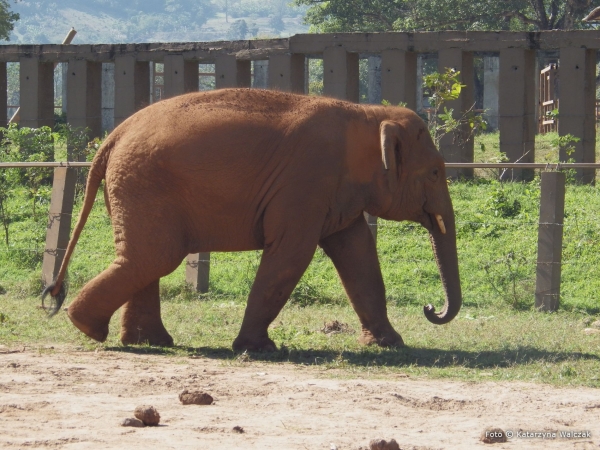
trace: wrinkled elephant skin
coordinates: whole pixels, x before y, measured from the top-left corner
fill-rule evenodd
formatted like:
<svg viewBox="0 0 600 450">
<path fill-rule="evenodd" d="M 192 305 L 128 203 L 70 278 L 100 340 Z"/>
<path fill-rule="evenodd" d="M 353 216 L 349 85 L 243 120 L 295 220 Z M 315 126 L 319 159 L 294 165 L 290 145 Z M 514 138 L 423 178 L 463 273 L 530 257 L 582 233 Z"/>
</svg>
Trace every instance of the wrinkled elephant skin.
<svg viewBox="0 0 600 450">
<path fill-rule="evenodd" d="M 101 182 L 105 178 L 105 196 L 114 231 L 117 259 L 105 270 L 85 285 L 68 309 L 69 318 L 81 331 L 100 342 L 106 339 L 110 317 L 122 306 L 121 339 L 125 344 L 146 342 L 155 345 L 170 345 L 174 342 L 164 327 L 160 317 L 159 279 L 175 270 L 187 254 L 200 252 L 264 250 L 250 294 L 240 332 L 233 344 L 234 350 L 275 350 L 275 345 L 268 335 L 268 327 L 281 310 L 320 245 L 333 262 L 362 325 L 361 343 L 400 347 L 404 343 L 387 318 L 384 286 L 374 241 L 362 212 L 386 219 L 417 221 L 429 230 L 447 299 L 442 311 L 436 314 L 432 306 L 424 307 L 427 318 L 434 323 L 447 323 L 457 314 L 461 304 L 454 215 L 447 186 L 444 163 L 434 145 L 422 119 L 406 108 L 358 105 L 327 98 L 310 97 L 261 90 L 229 89 L 185 95 L 162 101 L 139 111 L 114 130 L 99 150 L 90 169 L 84 204 L 56 281 L 44 291 L 62 300 L 61 287 L 72 252 L 92 207 Z"/>
</svg>

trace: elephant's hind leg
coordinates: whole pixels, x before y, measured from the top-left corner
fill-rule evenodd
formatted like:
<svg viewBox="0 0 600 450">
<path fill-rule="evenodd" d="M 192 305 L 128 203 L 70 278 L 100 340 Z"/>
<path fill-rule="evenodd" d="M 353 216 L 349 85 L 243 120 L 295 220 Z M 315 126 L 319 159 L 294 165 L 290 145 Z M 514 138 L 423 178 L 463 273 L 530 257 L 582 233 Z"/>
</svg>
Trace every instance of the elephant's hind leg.
<svg viewBox="0 0 600 450">
<path fill-rule="evenodd" d="M 121 342 L 126 345 L 133 344 L 141 344 L 146 343 L 150 345 L 161 346 L 173 346 L 173 340 L 165 328 L 161 319 L 159 291 L 159 281 L 158 279 L 141 290 L 135 293 L 131 299 L 124 304 L 121 310 Z"/>
<path fill-rule="evenodd" d="M 129 260 L 118 258 L 109 267 L 84 286 L 76 298 L 68 307 L 68 316 L 75 326 L 88 336 L 98 341 L 102 342 L 106 339 L 110 320 L 115 311 L 128 301 L 139 295 L 148 285 L 169 272 L 165 271 L 157 272 L 146 267 L 140 266 Z"/>
</svg>

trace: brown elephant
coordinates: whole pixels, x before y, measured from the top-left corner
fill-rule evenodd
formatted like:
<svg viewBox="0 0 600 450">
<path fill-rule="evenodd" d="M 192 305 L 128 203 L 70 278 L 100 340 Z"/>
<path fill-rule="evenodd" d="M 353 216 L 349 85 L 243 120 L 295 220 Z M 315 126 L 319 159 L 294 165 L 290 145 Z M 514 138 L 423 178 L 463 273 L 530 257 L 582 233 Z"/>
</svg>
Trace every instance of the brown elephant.
<svg viewBox="0 0 600 450">
<path fill-rule="evenodd" d="M 110 266 L 84 286 L 68 308 L 68 316 L 78 329 L 97 341 L 105 341 L 111 316 L 122 306 L 121 339 L 124 344 L 147 342 L 156 345 L 169 345 L 173 343 L 160 318 L 159 279 L 175 270 L 187 254 L 212 251 L 264 250 L 249 297 L 241 329 L 232 346 L 236 350 L 275 350 L 275 345 L 268 335 L 268 325 L 276 318 L 320 245 L 333 262 L 362 325 L 361 343 L 403 347 L 403 340 L 388 321 L 384 286 L 374 240 L 363 215 L 363 211 L 383 219 L 419 221 L 429 232 L 447 298 L 443 310 L 437 314 L 432 305 L 425 306 L 425 316 L 435 324 L 445 324 L 457 315 L 461 301 L 454 214 L 448 190 L 443 159 L 437 151 L 424 122 L 413 112 L 405 108 L 353 104 L 329 98 L 310 97 L 262 90 L 228 89 L 202 93 L 193 93 L 162 101 L 137 112 L 113 131 L 97 153 L 90 169 L 83 206 L 56 281 L 44 291 L 56 299 L 54 312 L 59 309 L 65 296 L 62 285 L 71 255 L 94 202 L 100 183 L 105 178 L 105 199 L 114 230 L 116 258 Z"/>
</svg>

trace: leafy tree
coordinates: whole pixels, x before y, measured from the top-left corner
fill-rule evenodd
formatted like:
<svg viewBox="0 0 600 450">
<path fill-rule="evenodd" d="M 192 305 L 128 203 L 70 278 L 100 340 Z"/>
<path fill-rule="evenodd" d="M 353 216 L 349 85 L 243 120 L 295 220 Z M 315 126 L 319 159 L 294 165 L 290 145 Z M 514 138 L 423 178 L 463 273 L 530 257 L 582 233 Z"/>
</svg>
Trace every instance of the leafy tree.
<svg viewBox="0 0 600 450">
<path fill-rule="evenodd" d="M 241 19 L 242 20 L 236 20 L 230 27 L 227 33 L 228 39 L 233 40 L 244 40 L 249 31 L 245 20 Z"/>
<path fill-rule="evenodd" d="M 277 15 L 272 17 L 269 21 L 269 26 L 275 30 L 276 32 L 280 32 L 284 30 L 285 28 L 285 24 L 283 21 L 281 16 Z"/>
<path fill-rule="evenodd" d="M 593 8 L 600 5 L 600 0 L 415 0 L 295 0 L 296 5 L 310 5 L 305 20 L 316 32 L 369 31 L 422 31 L 459 30 L 517 30 L 526 31 L 587 28 L 591 26 L 580 21 Z"/>
<path fill-rule="evenodd" d="M 14 13 L 10 11 L 9 4 L 7 0 L 0 0 L 0 39 L 9 40 L 9 36 L 14 27 L 14 23 L 20 18 L 19 14 Z"/>
<path fill-rule="evenodd" d="M 447 69 L 445 73 L 434 72 L 423 77 L 423 86 L 432 108 L 428 121 L 428 127 L 435 144 L 439 148 L 442 137 L 448 134 L 452 135 L 454 141 L 463 144 L 474 136 L 486 130 L 487 124 L 481 115 L 476 115 L 473 110 L 474 105 L 459 118 L 455 117 L 453 109 L 447 107 L 447 103 L 459 98 L 463 87 L 459 80 L 460 72 L 453 69 Z"/>
<path fill-rule="evenodd" d="M 31 128 L 25 127 L 20 128 L 15 124 L 10 124 L 8 128 L 1 129 L 3 136 L 1 144 L 5 153 L 11 161 L 30 162 L 47 162 L 54 160 L 54 142 L 55 136 L 50 127 Z M 32 201 L 32 213 L 34 220 L 37 220 L 37 204 L 44 201 L 49 195 L 53 169 L 44 167 L 34 167 L 25 169 L 14 169 L 13 174 L 15 183 L 26 188 L 29 197 Z"/>
</svg>

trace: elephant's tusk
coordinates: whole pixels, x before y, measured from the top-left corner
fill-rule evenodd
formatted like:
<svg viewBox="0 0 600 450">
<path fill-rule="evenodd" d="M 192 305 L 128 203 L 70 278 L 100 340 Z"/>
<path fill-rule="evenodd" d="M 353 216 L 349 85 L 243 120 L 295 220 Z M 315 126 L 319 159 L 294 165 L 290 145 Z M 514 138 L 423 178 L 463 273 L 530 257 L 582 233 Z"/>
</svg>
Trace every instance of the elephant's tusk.
<svg viewBox="0 0 600 450">
<path fill-rule="evenodd" d="M 446 230 L 444 222 L 442 216 L 438 214 L 436 214 L 435 217 L 442 234 L 446 234 Z"/>
</svg>

